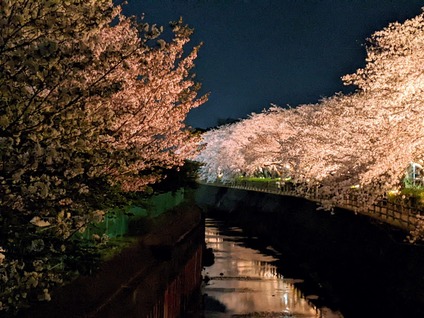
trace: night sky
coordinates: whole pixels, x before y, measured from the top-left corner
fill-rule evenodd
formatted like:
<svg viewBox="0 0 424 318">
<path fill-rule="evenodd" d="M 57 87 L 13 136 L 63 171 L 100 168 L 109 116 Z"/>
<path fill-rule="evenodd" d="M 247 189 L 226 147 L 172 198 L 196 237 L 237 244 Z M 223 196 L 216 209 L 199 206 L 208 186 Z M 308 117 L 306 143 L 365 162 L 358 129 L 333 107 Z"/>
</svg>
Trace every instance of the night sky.
<svg viewBox="0 0 424 318">
<path fill-rule="evenodd" d="M 124 14 L 139 16 L 144 13 L 146 22 L 167 26 L 169 22 L 181 18 L 196 31 L 192 38 L 193 45 L 204 42 L 196 62 L 195 73 L 203 86 L 202 92 L 210 92 L 209 102 L 192 111 L 187 118 L 187 124 L 197 128 L 205 128 L 212 127 L 225 120 L 245 118 L 252 112 L 260 112 L 272 103 L 282 106 L 294 106 L 304 103 L 314 103 L 323 97 L 330 96 L 339 91 L 347 92 L 350 88 L 343 86 L 340 77 L 353 72 L 365 64 L 365 48 L 366 38 L 394 21 L 402 22 L 419 14 L 424 4 L 424 0 L 128 0 L 128 4 L 124 6 Z"/>
</svg>

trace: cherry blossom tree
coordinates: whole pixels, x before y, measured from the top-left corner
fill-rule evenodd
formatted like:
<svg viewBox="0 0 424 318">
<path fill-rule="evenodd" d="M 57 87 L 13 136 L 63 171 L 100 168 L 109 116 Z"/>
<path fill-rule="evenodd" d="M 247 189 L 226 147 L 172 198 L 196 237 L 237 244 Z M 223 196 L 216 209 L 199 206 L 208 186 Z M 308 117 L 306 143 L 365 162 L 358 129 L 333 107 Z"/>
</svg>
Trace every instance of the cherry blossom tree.
<svg viewBox="0 0 424 318">
<path fill-rule="evenodd" d="M 358 86 L 357 92 L 351 95 L 345 96 L 338 94 L 319 103 L 319 110 L 296 136 L 297 146 L 288 148 L 290 155 L 304 164 L 297 167 L 297 175 L 312 185 L 318 183 L 324 193 L 332 195 L 333 204 L 340 201 L 346 193 L 351 192 L 350 186 L 361 186 L 356 192 L 361 194 L 363 203 L 372 204 L 379 200 L 389 190 L 399 188 L 407 166 L 413 161 L 422 159 L 422 121 L 421 114 L 423 78 L 423 14 L 415 18 L 407 21 L 403 24 L 393 23 L 383 30 L 375 33 L 369 41 L 367 63 L 365 68 L 359 70 L 354 74 L 343 77 L 346 84 L 353 84 Z"/>
<path fill-rule="evenodd" d="M 0 242 L 2 261 L 8 264 L 22 252 L 35 252 L 27 245 L 28 237 L 16 235 L 20 230 L 14 225 L 23 225 L 27 235 L 38 235 L 39 230 L 61 238 L 49 247 L 46 234 L 36 252 L 43 253 L 52 249 L 60 252 L 75 232 L 82 230 L 89 221 L 101 219 L 104 210 L 113 205 L 116 193 L 142 191 L 148 185 L 161 179 L 161 170 L 182 165 L 184 161 L 196 148 L 195 137 L 183 123 L 188 112 L 206 101 L 207 96 L 197 96 L 201 85 L 196 82 L 192 71 L 200 45 L 184 52 L 193 31 L 180 20 L 171 24 L 172 38 L 165 41 L 161 34 L 161 28 L 122 16 L 120 6 L 114 6 L 112 0 L 1 0 L 0 5 L 0 181 L 1 228 Z"/>
<path fill-rule="evenodd" d="M 422 14 L 403 23 L 392 23 L 386 28 L 373 34 L 368 42 L 366 66 L 355 73 L 343 77 L 344 84 L 357 86 L 356 92 L 348 95 L 336 94 L 313 105 L 300 105 L 296 108 L 257 115 L 258 123 L 249 125 L 255 121 L 253 117 L 237 124 L 239 128 L 245 128 L 250 136 L 247 143 L 240 143 L 243 156 L 238 170 L 251 174 L 255 168 L 263 168 L 269 162 L 277 162 L 290 167 L 293 179 L 298 183 L 298 190 L 306 195 L 312 189 L 318 189 L 328 200 L 323 203 L 327 208 L 342 202 L 345 196 L 354 193 L 364 205 L 372 205 L 385 196 L 387 191 L 400 188 L 407 167 L 412 161 L 423 161 L 424 113 L 423 109 L 424 65 L 424 18 Z M 229 136 L 223 136 L 218 147 L 225 148 Z M 268 156 L 265 149 L 272 149 L 272 156 Z M 233 159 L 213 157 L 215 161 Z M 232 131 L 230 127 L 226 127 L 226 131 Z M 235 137 L 244 135 L 240 132 Z"/>
<path fill-rule="evenodd" d="M 244 175 L 252 175 L 266 167 L 279 166 L 282 164 L 281 151 L 282 147 L 281 142 L 294 132 L 287 127 L 291 127 L 286 121 L 290 116 L 286 115 L 292 111 L 276 107 L 272 107 L 271 109 L 260 114 L 252 113 L 249 118 L 237 123 L 223 126 L 207 132 L 203 134 L 202 151 L 196 156 L 195 160 L 204 164 L 200 172 L 200 178 L 211 181 L 215 181 L 218 177 L 222 180 L 232 180 L 234 177 Z"/>
<path fill-rule="evenodd" d="M 189 110 L 203 103 L 207 97 L 196 97 L 200 85 L 194 81 L 191 71 L 199 47 L 195 47 L 189 54 L 183 55 L 183 48 L 188 42 L 192 31 L 180 21 L 173 24 L 174 39 L 168 43 L 161 39 L 156 47 L 147 44 L 159 36 L 160 30 L 119 15 L 120 8 L 113 6 L 111 1 L 21 1 L 1 1 L 2 36 L 0 40 L 1 64 L 1 93 L 0 130 L 2 154 L 1 168 L 2 204 L 10 212 L 39 210 L 40 215 L 51 213 L 50 208 L 61 210 L 74 202 L 86 210 L 85 202 L 76 203 L 76 198 L 82 198 L 98 186 L 103 189 L 103 183 L 118 187 L 125 191 L 137 191 L 160 178 L 160 169 L 180 165 L 193 148 L 189 146 L 192 134 L 186 129 L 183 121 Z M 113 19 L 119 19 L 118 24 L 112 24 Z"/>
<path fill-rule="evenodd" d="M 355 74 L 347 75 L 343 78 L 346 84 L 353 84 L 357 86 L 358 90 L 354 97 L 355 101 L 349 109 L 352 122 L 362 129 L 354 138 L 357 148 L 358 159 L 355 167 L 362 167 L 356 172 L 359 176 L 358 184 L 363 188 L 367 195 L 367 201 L 373 203 L 384 195 L 388 190 L 399 188 L 407 167 L 411 162 L 422 160 L 423 152 L 423 119 L 424 57 L 423 53 L 424 45 L 424 18 L 422 13 L 416 17 L 401 23 L 392 23 L 386 28 L 373 34 L 369 41 L 365 68 L 358 70 Z"/>
<path fill-rule="evenodd" d="M 202 164 L 198 171 L 200 179 L 209 182 L 213 182 L 217 180 L 225 181 L 234 178 L 238 173 L 237 160 L 233 160 L 233 157 L 229 157 L 229 153 L 236 156 L 236 153 L 231 153 L 231 151 L 237 152 L 239 150 L 238 145 L 233 143 L 233 140 L 230 139 L 234 129 L 234 125 L 226 125 L 213 130 L 208 131 L 202 134 L 202 139 L 199 143 L 199 148 L 202 150 L 192 159 Z"/>
<path fill-rule="evenodd" d="M 282 163 L 280 158 L 281 148 L 281 134 L 287 131 L 284 129 L 286 124 L 284 119 L 288 117 L 281 114 L 286 111 L 277 107 L 271 107 L 270 109 L 259 114 L 252 114 L 248 119 L 243 122 L 245 124 L 239 128 L 250 133 L 249 134 L 246 141 L 240 150 L 242 156 L 243 156 L 245 164 L 242 170 L 246 175 L 260 174 L 265 172 L 277 174 L 281 167 Z"/>
</svg>

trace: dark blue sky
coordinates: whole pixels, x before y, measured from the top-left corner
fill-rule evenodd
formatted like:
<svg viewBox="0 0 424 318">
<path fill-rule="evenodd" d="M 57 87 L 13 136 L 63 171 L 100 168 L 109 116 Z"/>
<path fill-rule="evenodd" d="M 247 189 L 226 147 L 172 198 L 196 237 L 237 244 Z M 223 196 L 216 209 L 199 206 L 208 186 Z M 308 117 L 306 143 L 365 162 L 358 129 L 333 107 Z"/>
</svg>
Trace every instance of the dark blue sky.
<svg viewBox="0 0 424 318">
<path fill-rule="evenodd" d="M 128 0 L 128 4 L 124 6 L 124 15 L 140 15 L 144 13 L 146 22 L 167 26 L 169 21 L 181 18 L 196 30 L 192 38 L 193 45 L 204 42 L 196 63 L 195 74 L 203 86 L 203 91 L 212 93 L 207 103 L 189 113 L 187 123 L 193 127 L 204 128 L 215 126 L 220 119 L 235 118 L 245 118 L 252 112 L 260 112 L 272 103 L 282 106 L 295 106 L 302 103 L 315 103 L 321 98 L 347 89 L 341 82 L 340 77 L 353 72 L 364 65 L 366 38 L 394 21 L 402 22 L 419 14 L 424 4 L 424 0 Z"/>
</svg>

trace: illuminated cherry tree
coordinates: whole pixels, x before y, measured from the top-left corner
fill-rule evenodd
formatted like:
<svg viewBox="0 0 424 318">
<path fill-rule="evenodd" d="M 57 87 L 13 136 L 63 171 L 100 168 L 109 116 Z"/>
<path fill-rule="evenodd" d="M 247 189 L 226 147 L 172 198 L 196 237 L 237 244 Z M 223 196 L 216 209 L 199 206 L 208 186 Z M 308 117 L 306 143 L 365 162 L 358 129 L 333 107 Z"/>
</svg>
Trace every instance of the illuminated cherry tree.
<svg viewBox="0 0 424 318">
<path fill-rule="evenodd" d="M 355 193 L 363 204 L 372 204 L 381 199 L 390 190 L 398 189 L 401 185 L 406 169 L 411 162 L 423 160 L 424 112 L 424 27 L 423 14 L 402 23 L 392 23 L 386 28 L 371 35 L 367 49 L 366 66 L 355 73 L 343 77 L 344 84 L 357 86 L 357 92 L 347 95 L 337 94 L 314 105 L 301 105 L 293 109 L 275 111 L 255 116 L 262 124 L 247 124 L 254 121 L 254 116 L 245 120 L 245 125 L 238 123 L 238 127 L 245 127 L 251 137 L 248 143 L 243 143 L 240 150 L 243 155 L 239 169 L 243 173 L 252 174 L 253 170 L 264 168 L 268 162 L 278 162 L 280 166 L 289 167 L 293 179 L 298 185 L 298 190 L 306 195 L 310 190 L 319 188 L 320 193 L 328 198 L 323 205 L 330 207 L 340 203 L 346 195 Z M 222 136 L 219 147 L 226 147 L 227 137 Z M 213 157 L 216 162 L 232 159 Z M 273 156 L 268 158 L 267 149 L 272 149 Z M 238 136 L 244 135 L 239 131 Z"/>
<path fill-rule="evenodd" d="M 188 111 L 204 102 L 206 97 L 197 98 L 198 85 L 191 74 L 198 48 L 183 56 L 183 49 L 193 31 L 179 21 L 172 25 L 174 37 L 169 43 L 159 38 L 160 30 L 121 16 L 119 7 L 114 7 L 110 0 L 92 1 L 1 1 L 1 15 L 2 34 L 0 40 L 1 64 L 1 89 L 0 132 L 2 155 L 0 180 L 3 185 L 1 192 L 3 207 L 12 212 L 38 210 L 41 216 L 51 212 L 52 206 L 59 211 L 81 198 L 90 193 L 90 189 L 102 183 L 116 186 L 126 191 L 142 190 L 147 184 L 157 181 L 160 176 L 160 169 L 180 165 L 193 149 L 190 145 L 191 135 L 183 122 Z M 157 38 L 158 45 L 147 45 Z M 112 24 L 113 19 L 119 19 L 118 24 Z"/>
<path fill-rule="evenodd" d="M 389 190 L 399 188 L 407 167 L 412 161 L 419 161 L 423 159 L 423 139 L 424 119 L 423 115 L 424 61 L 424 25 L 423 14 L 402 23 L 393 23 L 383 30 L 372 35 L 367 50 L 367 63 L 364 69 L 360 69 L 354 74 L 343 77 L 346 84 L 353 84 L 359 87 L 354 97 L 354 101 L 349 109 L 351 121 L 362 129 L 353 140 L 356 144 L 358 158 L 355 167 L 359 176 L 358 184 L 363 188 L 369 198 L 368 202 L 375 202 Z M 351 132 L 356 128 L 352 127 Z"/>
<path fill-rule="evenodd" d="M 234 160 L 228 157 L 228 150 L 239 151 L 236 143 L 231 148 L 232 142 L 228 139 L 232 137 L 233 125 L 226 125 L 219 128 L 220 129 L 211 130 L 203 133 L 200 145 L 201 151 L 193 159 L 202 164 L 198 171 L 200 179 L 209 182 L 213 182 L 217 180 L 230 180 L 236 176 L 238 172 L 238 168 L 233 166 Z M 225 142 L 225 148 L 223 146 Z"/>
<path fill-rule="evenodd" d="M 258 174 L 256 175 L 273 174 L 278 173 L 286 163 L 281 156 L 282 143 L 292 132 L 287 119 L 291 118 L 288 114 L 291 110 L 286 110 L 274 106 L 260 114 L 252 114 L 244 123 L 240 128 L 249 132 L 250 134 L 246 142 L 240 150 L 244 159 L 245 165 L 242 170 L 248 175 Z"/>
<path fill-rule="evenodd" d="M 151 49 L 144 46 L 136 47 L 138 51 L 132 53 L 124 62 L 122 66 L 112 71 L 110 75 L 120 84 L 120 90 L 108 100 L 109 105 L 102 104 L 94 107 L 94 113 L 101 109 L 107 112 L 112 112 L 112 121 L 108 127 L 108 133 L 102 135 L 103 139 L 99 147 L 100 152 L 108 151 L 110 155 L 109 161 L 105 161 L 99 172 L 101 174 L 105 173 L 110 179 L 119 184 L 123 190 L 130 191 L 142 190 L 146 185 L 155 182 L 160 176 L 160 168 L 169 168 L 183 164 L 185 159 L 193 152 L 194 148 L 193 136 L 185 126 L 184 120 L 188 112 L 206 101 L 206 97 L 197 98 L 197 92 L 200 87 L 190 76 L 190 71 L 194 64 L 194 60 L 197 56 L 198 46 L 191 53 L 183 58 L 183 47 L 188 43 L 192 30 L 183 25 L 181 21 L 173 24 L 174 38 L 169 44 L 160 39 L 160 47 Z M 116 36 L 121 33 L 124 40 L 128 36 L 128 42 L 137 38 L 137 29 L 131 27 L 130 21 L 126 20 L 118 26 L 121 30 L 116 30 L 117 26 L 108 28 L 105 33 L 101 34 L 102 40 L 108 39 L 107 43 L 116 41 Z M 116 51 L 123 51 L 121 40 Z M 127 35 L 130 29 L 132 34 Z M 100 51 L 99 56 L 105 52 Z"/>
<path fill-rule="evenodd" d="M 183 123 L 188 112 L 206 101 L 206 96 L 198 97 L 199 86 L 192 73 L 199 46 L 183 52 L 193 31 L 180 20 L 171 24 L 171 35 L 164 37 L 160 28 L 122 16 L 120 6 L 114 6 L 112 0 L 1 0 L 0 5 L 0 190 L 0 221 L 3 229 L 0 234 L 1 263 L 12 266 L 8 275 L 3 272 L 5 267 L 0 267 L 2 278 L 19 271 L 42 273 L 44 266 L 25 268 L 13 260 L 20 257 L 17 251 L 34 254 L 32 240 L 26 238 L 43 228 L 44 237 L 38 240 L 37 253 L 62 252 L 70 237 L 85 226 L 89 221 L 102 219 L 103 211 L 111 206 L 114 196 L 123 191 L 142 191 L 146 186 L 159 180 L 162 176 L 161 170 L 182 165 L 184 161 L 196 148 L 195 137 Z M 10 279 L 0 289 L 0 297 L 4 288 L 17 289 L 19 284 Z M 51 246 L 45 241 L 49 235 L 56 236 Z M 19 235 L 17 225 L 22 225 L 26 235 Z M 48 291 L 50 287 L 48 281 L 43 288 Z M 46 300 L 48 293 L 39 296 Z M 24 285 L 28 275 L 20 281 Z M 37 288 L 42 288 L 41 281 Z"/>
<path fill-rule="evenodd" d="M 375 33 L 370 40 L 370 45 L 368 49 L 367 64 L 364 69 L 360 69 L 354 74 L 343 77 L 346 84 L 353 84 L 359 87 L 359 93 L 364 94 L 368 100 L 358 112 L 362 118 L 367 118 L 372 125 L 374 132 L 370 137 L 377 159 L 369 173 L 363 175 L 363 181 L 372 183 L 371 179 L 386 175 L 386 180 L 392 183 L 392 178 L 397 179 L 411 161 L 423 159 L 423 127 L 424 51 L 424 18 L 422 14 L 404 23 L 393 23 L 383 30 Z M 387 181 L 383 178 L 382 183 Z"/>
<path fill-rule="evenodd" d="M 259 174 L 264 171 L 287 172 L 295 165 L 296 159 L 293 155 L 289 156 L 286 150 L 292 146 L 296 148 L 294 144 L 297 140 L 299 127 L 303 127 L 305 118 L 304 113 L 308 111 L 316 111 L 314 107 L 306 106 L 289 109 L 285 109 L 274 106 L 260 114 L 252 114 L 248 119 L 207 132 L 203 134 L 203 150 L 195 159 L 203 163 L 203 167 L 200 171 L 200 177 L 209 180 L 214 180 L 217 176 L 216 171 L 219 171 L 222 180 L 232 180 L 235 176 Z"/>
</svg>

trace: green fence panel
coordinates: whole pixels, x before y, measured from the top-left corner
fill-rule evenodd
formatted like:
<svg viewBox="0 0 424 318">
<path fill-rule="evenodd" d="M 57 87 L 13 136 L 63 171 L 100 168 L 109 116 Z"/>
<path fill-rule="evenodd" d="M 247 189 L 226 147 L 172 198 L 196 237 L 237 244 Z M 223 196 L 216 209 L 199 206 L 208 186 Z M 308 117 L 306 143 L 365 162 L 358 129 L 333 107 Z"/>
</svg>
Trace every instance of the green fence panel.
<svg viewBox="0 0 424 318">
<path fill-rule="evenodd" d="M 123 236 L 127 234 L 129 230 L 129 223 L 132 221 L 138 220 L 142 218 L 154 218 L 183 202 L 185 197 L 184 188 L 182 188 L 175 191 L 163 193 L 155 195 L 148 199 L 146 201 L 145 207 L 135 206 L 129 206 L 123 209 L 113 209 L 105 214 L 104 222 L 94 223 L 89 226 L 82 235 L 86 239 L 91 239 L 94 234 L 99 236 L 106 235 L 110 238 L 113 238 Z"/>
</svg>

